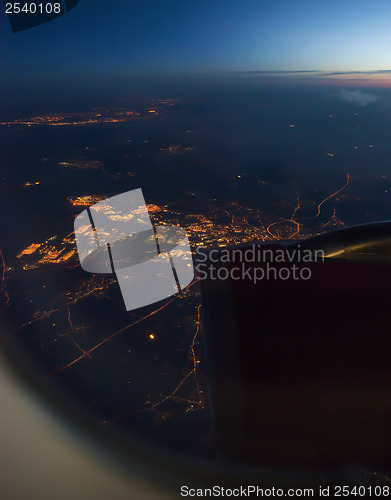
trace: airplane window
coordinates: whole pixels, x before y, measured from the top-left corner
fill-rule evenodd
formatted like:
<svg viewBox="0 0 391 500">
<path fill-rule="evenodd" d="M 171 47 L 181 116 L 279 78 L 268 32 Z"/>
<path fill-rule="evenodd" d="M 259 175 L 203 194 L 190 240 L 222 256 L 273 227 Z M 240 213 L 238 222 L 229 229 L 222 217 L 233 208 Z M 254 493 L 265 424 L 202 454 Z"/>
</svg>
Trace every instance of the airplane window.
<svg viewBox="0 0 391 500">
<path fill-rule="evenodd" d="M 389 481 L 391 350 L 389 315 L 391 264 L 391 142 L 391 70 L 388 65 L 390 3 L 380 0 L 365 2 L 252 1 L 182 2 L 70 1 L 2 2 L 0 17 L 1 74 L 0 110 L 1 174 L 0 264 L 1 348 L 26 387 L 65 421 L 126 464 L 137 463 L 145 474 L 179 495 L 191 496 L 193 492 L 179 487 L 204 488 L 214 485 L 229 488 L 253 484 L 288 494 L 288 489 L 310 488 L 325 495 L 349 483 L 349 491 L 381 496 Z"/>
</svg>

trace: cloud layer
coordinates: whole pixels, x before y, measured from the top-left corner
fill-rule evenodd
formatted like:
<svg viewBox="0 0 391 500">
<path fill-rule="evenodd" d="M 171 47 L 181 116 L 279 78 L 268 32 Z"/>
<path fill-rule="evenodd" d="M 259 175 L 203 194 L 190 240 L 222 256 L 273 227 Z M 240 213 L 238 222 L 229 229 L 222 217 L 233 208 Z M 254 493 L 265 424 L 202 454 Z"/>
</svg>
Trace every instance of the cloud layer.
<svg viewBox="0 0 391 500">
<path fill-rule="evenodd" d="M 351 91 L 345 90 L 341 90 L 340 94 L 340 98 L 345 101 L 362 106 L 365 106 L 370 103 L 378 100 L 378 97 L 372 94 L 367 93 L 360 90 Z"/>
</svg>

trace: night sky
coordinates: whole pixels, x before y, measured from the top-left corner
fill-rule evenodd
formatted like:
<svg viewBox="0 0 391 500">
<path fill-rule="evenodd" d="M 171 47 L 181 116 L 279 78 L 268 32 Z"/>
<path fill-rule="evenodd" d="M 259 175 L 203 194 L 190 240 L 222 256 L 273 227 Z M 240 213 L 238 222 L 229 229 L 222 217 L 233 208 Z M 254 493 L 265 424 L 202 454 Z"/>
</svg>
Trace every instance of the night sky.
<svg viewBox="0 0 391 500">
<path fill-rule="evenodd" d="M 391 3 L 387 0 L 331 0 L 325 1 L 303 0 L 219 0 L 209 1 L 169 0 L 117 1 L 80 0 L 79 4 L 69 13 L 53 21 L 29 30 L 13 34 L 4 11 L 0 16 L 0 61 L 3 81 L 57 78 L 68 78 L 132 77 L 139 75 L 244 71 L 318 71 L 328 73 L 350 73 L 331 77 L 347 79 L 365 78 L 388 81 L 389 72 L 377 73 L 391 68 L 390 56 L 391 40 Z M 314 75 L 299 72 L 300 78 Z M 350 72 L 364 72 L 357 75 Z"/>
</svg>

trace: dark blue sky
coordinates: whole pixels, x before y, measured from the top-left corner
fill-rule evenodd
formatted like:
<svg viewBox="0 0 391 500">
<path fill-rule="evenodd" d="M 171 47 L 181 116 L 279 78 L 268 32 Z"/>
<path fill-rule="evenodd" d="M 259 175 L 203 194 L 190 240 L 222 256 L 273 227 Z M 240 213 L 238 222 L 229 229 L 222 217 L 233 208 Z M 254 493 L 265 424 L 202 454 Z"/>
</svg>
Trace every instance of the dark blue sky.
<svg viewBox="0 0 391 500">
<path fill-rule="evenodd" d="M 43 77 L 76 78 L 80 77 L 125 76 L 166 73 L 232 71 L 274 71 L 319 70 L 327 72 L 368 71 L 391 69 L 391 2 L 387 0 L 243 0 L 191 0 L 140 0 L 136 2 L 129 0 L 80 0 L 79 4 L 65 16 L 27 31 L 12 34 L 4 12 L 0 17 L 0 65 L 3 79 Z"/>
</svg>

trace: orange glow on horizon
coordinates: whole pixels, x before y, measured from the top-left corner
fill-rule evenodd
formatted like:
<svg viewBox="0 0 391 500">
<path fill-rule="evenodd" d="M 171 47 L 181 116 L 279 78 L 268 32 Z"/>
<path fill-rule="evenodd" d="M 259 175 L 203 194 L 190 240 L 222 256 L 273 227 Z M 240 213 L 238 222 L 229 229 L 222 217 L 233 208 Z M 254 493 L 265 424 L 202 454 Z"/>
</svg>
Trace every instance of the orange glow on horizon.
<svg viewBox="0 0 391 500">
<path fill-rule="evenodd" d="M 298 82 L 306 84 L 338 86 L 355 87 L 381 87 L 386 88 L 391 87 L 391 73 L 376 73 L 372 74 L 368 73 L 353 73 L 349 74 L 341 72 L 341 74 L 321 74 L 307 78 L 301 78 Z"/>
</svg>

